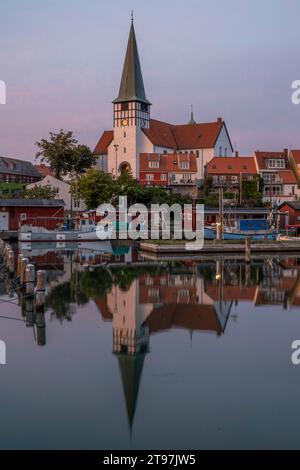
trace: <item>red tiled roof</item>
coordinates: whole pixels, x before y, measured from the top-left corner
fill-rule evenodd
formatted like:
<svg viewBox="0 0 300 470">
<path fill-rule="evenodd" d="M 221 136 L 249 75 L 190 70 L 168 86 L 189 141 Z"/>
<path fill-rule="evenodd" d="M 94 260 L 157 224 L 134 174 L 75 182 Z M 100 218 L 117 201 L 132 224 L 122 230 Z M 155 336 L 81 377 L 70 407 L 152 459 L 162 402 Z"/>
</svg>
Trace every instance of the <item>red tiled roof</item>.
<svg viewBox="0 0 300 470">
<path fill-rule="evenodd" d="M 143 129 L 143 131 L 153 145 L 164 147 L 176 150 L 213 148 L 215 145 L 222 128 L 225 123 L 220 118 L 216 122 L 193 124 L 175 125 L 152 119 L 150 121 L 150 127 L 147 129 Z M 94 151 L 96 155 L 107 154 L 108 148 L 114 137 L 113 131 L 104 131 Z"/>
<path fill-rule="evenodd" d="M 152 143 L 153 145 L 165 147 L 175 149 L 178 147 L 174 137 L 172 131 L 173 126 L 167 123 L 161 121 L 150 119 L 150 125 L 149 129 L 143 129 L 143 131 Z"/>
<path fill-rule="evenodd" d="M 104 131 L 99 141 L 94 150 L 94 154 L 98 155 L 107 154 L 108 152 L 108 147 L 113 140 L 114 136 L 114 132 L 112 131 Z"/>
<path fill-rule="evenodd" d="M 279 171 L 278 174 L 279 178 L 281 178 L 283 183 L 286 184 L 297 184 L 297 181 L 294 174 L 293 175 L 292 171 Z"/>
<path fill-rule="evenodd" d="M 44 164 L 40 164 L 38 165 L 34 165 L 35 169 L 43 176 L 45 177 L 48 176 L 55 176 L 54 172 L 52 171 L 50 167 Z"/>
<path fill-rule="evenodd" d="M 257 174 L 257 171 L 254 157 L 240 157 L 214 157 L 207 165 L 207 171 L 209 175 L 226 175 L 253 174 Z"/>
<path fill-rule="evenodd" d="M 153 145 L 176 149 L 191 149 L 212 148 L 214 147 L 221 130 L 224 123 L 221 119 L 215 122 L 194 124 L 176 125 L 170 124 L 160 121 L 151 119 L 149 129 L 142 129 Z"/>
<path fill-rule="evenodd" d="M 178 154 L 174 153 L 166 154 L 150 154 L 144 153 L 140 155 L 140 173 L 145 172 L 149 173 L 160 172 L 187 173 L 197 173 L 197 168 L 196 155 L 191 153 L 187 154 Z M 159 168 L 153 168 L 149 167 L 149 161 L 157 161 L 157 157 L 159 157 Z M 182 169 L 179 164 L 182 161 L 189 161 L 190 163 L 188 169 Z"/>
<path fill-rule="evenodd" d="M 256 151 L 255 154 L 257 163 L 259 170 L 264 170 L 269 169 L 266 164 L 266 160 L 270 159 L 270 158 L 274 159 L 278 158 L 282 159 L 283 157 L 286 161 L 286 168 L 288 168 L 288 158 L 285 152 L 284 151 L 278 152 L 258 151 Z"/>
</svg>

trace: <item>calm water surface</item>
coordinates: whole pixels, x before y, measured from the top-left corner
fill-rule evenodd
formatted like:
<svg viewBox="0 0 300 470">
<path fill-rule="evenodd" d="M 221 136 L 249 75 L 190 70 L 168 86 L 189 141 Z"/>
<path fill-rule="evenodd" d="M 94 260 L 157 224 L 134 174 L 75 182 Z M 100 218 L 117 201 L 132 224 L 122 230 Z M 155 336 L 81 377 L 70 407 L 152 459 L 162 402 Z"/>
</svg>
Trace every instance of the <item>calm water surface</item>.
<svg viewBox="0 0 300 470">
<path fill-rule="evenodd" d="M 46 327 L 37 327 L 18 303 L 17 293 L 10 300 L 5 291 L 12 287 L 2 269 L 0 276 L 0 339 L 7 343 L 7 365 L 0 367 L 0 447 L 6 449 L 58 448 L 77 449 L 135 449 L 296 448 L 300 447 L 299 427 L 300 417 L 299 402 L 300 368 L 291 363 L 291 343 L 300 337 L 300 261 L 295 258 L 277 258 L 253 261 L 250 267 L 245 267 L 242 261 L 227 259 L 220 261 L 176 261 L 148 266 L 120 266 L 112 263 L 128 260 L 122 251 L 109 265 L 103 265 L 103 258 L 91 252 L 76 252 L 39 250 L 28 253 L 37 268 L 47 269 Z"/>
</svg>

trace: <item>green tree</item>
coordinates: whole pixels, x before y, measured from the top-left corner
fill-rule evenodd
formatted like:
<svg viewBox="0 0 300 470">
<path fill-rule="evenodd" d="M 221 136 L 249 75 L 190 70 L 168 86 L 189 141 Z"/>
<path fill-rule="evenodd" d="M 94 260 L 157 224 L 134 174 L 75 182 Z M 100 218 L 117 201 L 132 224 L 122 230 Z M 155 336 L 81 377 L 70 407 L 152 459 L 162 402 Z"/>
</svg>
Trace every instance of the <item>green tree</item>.
<svg viewBox="0 0 300 470">
<path fill-rule="evenodd" d="M 36 154 L 36 158 L 40 158 L 42 162 L 46 161 L 50 166 L 54 173 L 56 178 L 61 179 L 62 176 L 68 173 L 73 173 L 78 174 L 82 173 L 92 166 L 93 166 L 97 158 L 86 145 L 78 145 L 78 141 L 73 136 L 73 131 L 64 132 L 62 128 L 58 133 L 50 132 L 50 140 L 43 139 L 39 142 L 35 142 L 39 150 Z"/>
<path fill-rule="evenodd" d="M 262 194 L 260 190 L 259 189 L 259 182 L 256 178 L 252 180 L 246 180 L 242 181 L 242 201 L 250 203 L 255 205 L 260 204 L 261 204 L 262 198 Z"/>
<path fill-rule="evenodd" d="M 84 201 L 88 209 L 93 209 L 97 208 L 100 204 L 105 203 L 109 203 L 116 192 L 115 183 L 111 175 L 104 172 L 100 170 L 93 169 L 89 169 L 86 173 L 78 178 L 72 182 L 71 189 L 72 193 Z"/>
<path fill-rule="evenodd" d="M 25 188 L 23 194 L 23 198 L 26 199 L 54 199 L 57 194 L 57 192 L 55 188 L 54 188 L 50 185 L 42 186 L 36 185 L 31 188 Z"/>
</svg>

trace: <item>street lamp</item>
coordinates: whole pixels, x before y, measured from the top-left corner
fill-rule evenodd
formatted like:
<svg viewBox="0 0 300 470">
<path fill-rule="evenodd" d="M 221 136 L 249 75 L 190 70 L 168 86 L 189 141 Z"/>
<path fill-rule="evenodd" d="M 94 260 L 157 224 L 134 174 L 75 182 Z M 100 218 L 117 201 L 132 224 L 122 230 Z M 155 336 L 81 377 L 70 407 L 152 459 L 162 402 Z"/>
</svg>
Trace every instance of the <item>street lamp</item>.
<svg viewBox="0 0 300 470">
<path fill-rule="evenodd" d="M 119 146 L 118 144 L 114 144 L 115 152 L 115 177 L 117 180 L 117 154 Z"/>
</svg>

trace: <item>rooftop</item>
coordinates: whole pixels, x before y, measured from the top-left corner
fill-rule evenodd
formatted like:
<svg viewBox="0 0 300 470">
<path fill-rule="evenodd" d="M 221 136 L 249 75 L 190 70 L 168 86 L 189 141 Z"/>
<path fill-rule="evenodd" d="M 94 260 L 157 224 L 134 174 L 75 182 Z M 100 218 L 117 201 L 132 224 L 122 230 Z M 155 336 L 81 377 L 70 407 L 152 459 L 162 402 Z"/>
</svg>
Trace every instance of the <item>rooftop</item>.
<svg viewBox="0 0 300 470">
<path fill-rule="evenodd" d="M 63 200 L 55 199 L 51 200 L 43 199 L 4 199 L 0 200 L 0 207 L 60 207 L 65 205 L 64 201 Z"/>
<path fill-rule="evenodd" d="M 31 162 L 18 159 L 4 156 L 0 156 L 0 173 L 27 176 L 39 178 L 40 174 Z"/>
</svg>

